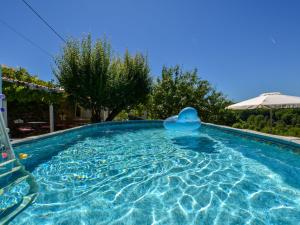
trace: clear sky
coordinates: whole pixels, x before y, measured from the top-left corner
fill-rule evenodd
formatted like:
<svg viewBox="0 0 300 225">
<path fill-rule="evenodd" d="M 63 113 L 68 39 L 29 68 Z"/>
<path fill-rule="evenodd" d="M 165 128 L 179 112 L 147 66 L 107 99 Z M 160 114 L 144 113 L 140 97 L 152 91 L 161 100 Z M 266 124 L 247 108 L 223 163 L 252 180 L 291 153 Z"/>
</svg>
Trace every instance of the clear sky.
<svg viewBox="0 0 300 225">
<path fill-rule="evenodd" d="M 131 53 L 138 51 L 148 54 L 152 76 L 158 76 L 163 65 L 182 65 L 184 69 L 190 70 L 197 67 L 200 77 L 208 80 L 219 90 L 233 100 L 240 100 L 258 95 L 263 92 L 278 91 L 288 94 L 300 96 L 300 0 L 163 0 L 51 0 L 46 1 L 38 0 L 27 0 L 62 36 L 80 38 L 87 33 L 91 33 L 93 38 L 100 38 L 104 35 L 109 39 L 115 52 L 123 54 L 127 47 Z M 46 80 L 53 78 L 52 70 L 53 60 L 45 53 L 29 44 L 6 27 L 0 21 L 0 63 L 10 66 L 20 66 Z M 29 10 L 21 0 L 1 0 L 1 11 L 0 18 L 53 55 L 57 55 L 63 43 Z"/>
</svg>

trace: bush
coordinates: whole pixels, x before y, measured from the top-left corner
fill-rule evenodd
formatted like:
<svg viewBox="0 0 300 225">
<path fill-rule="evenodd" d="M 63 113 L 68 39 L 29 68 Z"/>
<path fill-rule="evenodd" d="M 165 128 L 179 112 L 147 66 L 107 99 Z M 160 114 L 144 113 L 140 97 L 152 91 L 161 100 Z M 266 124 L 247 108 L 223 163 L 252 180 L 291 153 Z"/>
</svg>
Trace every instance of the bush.
<svg viewBox="0 0 300 225">
<path fill-rule="evenodd" d="M 300 132 L 299 134 L 300 126 L 300 109 L 282 109 L 274 110 L 274 114 L 273 118 L 272 129 L 270 126 L 270 118 L 269 111 L 264 109 L 258 109 L 256 110 L 248 110 L 237 112 L 235 114 L 236 121 L 232 123 L 232 127 L 237 128 L 246 129 L 250 129 L 272 134 L 283 135 L 295 136 L 300 137 Z"/>
</svg>

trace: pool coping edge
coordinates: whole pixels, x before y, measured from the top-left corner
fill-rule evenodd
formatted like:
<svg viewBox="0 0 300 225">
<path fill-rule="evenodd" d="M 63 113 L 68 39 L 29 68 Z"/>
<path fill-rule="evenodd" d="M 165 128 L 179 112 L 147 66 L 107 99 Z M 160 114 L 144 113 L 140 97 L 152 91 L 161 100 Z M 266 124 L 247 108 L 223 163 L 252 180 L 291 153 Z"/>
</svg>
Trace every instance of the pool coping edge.
<svg viewBox="0 0 300 225">
<path fill-rule="evenodd" d="M 255 138 L 259 139 L 263 141 L 270 141 L 276 143 L 287 145 L 294 147 L 300 148 L 300 138 L 294 137 L 288 137 L 269 134 L 251 130 L 240 129 L 227 126 L 209 123 L 201 122 L 205 126 L 214 128 L 245 136 L 251 138 Z M 154 123 L 163 123 L 163 120 L 131 120 L 127 121 L 115 121 L 96 123 L 87 124 L 67 129 L 45 134 L 34 136 L 29 137 L 12 141 L 12 144 L 14 147 L 20 145 L 32 142 L 36 140 L 40 140 L 48 138 L 57 136 L 61 134 L 67 133 L 71 131 L 74 131 L 89 127 L 93 127 L 109 125 L 133 124 L 135 123 L 140 124 L 147 123 L 145 124 Z"/>
</svg>

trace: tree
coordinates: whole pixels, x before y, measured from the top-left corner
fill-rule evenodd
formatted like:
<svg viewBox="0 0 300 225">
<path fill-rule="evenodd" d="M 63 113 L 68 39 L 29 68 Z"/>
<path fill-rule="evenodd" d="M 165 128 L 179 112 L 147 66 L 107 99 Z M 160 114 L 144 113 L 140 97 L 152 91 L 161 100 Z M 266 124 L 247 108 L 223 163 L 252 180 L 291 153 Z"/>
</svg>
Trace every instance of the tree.
<svg viewBox="0 0 300 225">
<path fill-rule="evenodd" d="M 161 76 L 154 85 L 148 105 L 148 110 L 152 118 L 164 119 L 172 115 L 176 115 L 183 108 L 189 106 L 193 107 L 197 109 L 202 119 L 207 122 L 224 123 L 224 117 L 231 117 L 228 115 L 232 115 L 229 111 L 224 109 L 230 103 L 221 92 L 216 91 L 207 80 L 204 80 L 198 77 L 197 70 L 183 72 L 179 66 L 169 68 L 163 67 Z"/>
<path fill-rule="evenodd" d="M 56 66 L 54 72 L 60 84 L 71 97 L 77 101 L 80 105 L 86 109 L 90 109 L 92 113 L 92 122 L 96 122 L 101 121 L 101 110 L 108 110 L 109 114 L 107 120 L 111 120 L 121 111 L 143 102 L 150 91 L 151 83 L 149 76 L 149 69 L 146 58 L 142 54 L 138 54 L 131 56 L 127 51 L 123 59 L 118 57 L 113 58 L 110 44 L 105 40 L 97 40 L 93 45 L 90 34 L 80 42 L 75 40 L 69 40 L 64 48 L 62 54 L 55 60 Z"/>
<path fill-rule="evenodd" d="M 135 56 L 131 56 L 127 50 L 123 60 L 120 59 L 116 60 L 112 63 L 108 85 L 110 90 L 109 93 L 108 100 L 105 105 L 105 106 L 109 108 L 110 113 L 107 119 L 109 121 L 111 120 L 123 110 L 129 110 L 133 108 L 139 104 L 146 102 L 148 95 L 151 90 L 151 86 L 152 82 L 149 75 L 150 70 L 145 57 L 141 54 L 136 54 Z"/>
</svg>

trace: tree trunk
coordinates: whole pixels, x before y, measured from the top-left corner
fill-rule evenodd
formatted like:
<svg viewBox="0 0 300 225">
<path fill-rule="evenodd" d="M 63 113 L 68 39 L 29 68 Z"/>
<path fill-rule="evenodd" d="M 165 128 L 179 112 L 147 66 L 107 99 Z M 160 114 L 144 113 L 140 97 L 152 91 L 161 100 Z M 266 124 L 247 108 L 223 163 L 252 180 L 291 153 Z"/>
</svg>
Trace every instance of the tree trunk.
<svg viewBox="0 0 300 225">
<path fill-rule="evenodd" d="M 101 121 L 101 110 L 99 109 L 93 109 L 92 112 L 91 122 L 94 123 L 102 122 Z"/>
<path fill-rule="evenodd" d="M 112 110 L 109 114 L 107 118 L 106 117 L 106 121 L 111 121 L 119 114 L 120 110 Z"/>
</svg>

